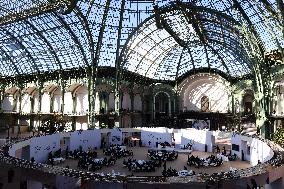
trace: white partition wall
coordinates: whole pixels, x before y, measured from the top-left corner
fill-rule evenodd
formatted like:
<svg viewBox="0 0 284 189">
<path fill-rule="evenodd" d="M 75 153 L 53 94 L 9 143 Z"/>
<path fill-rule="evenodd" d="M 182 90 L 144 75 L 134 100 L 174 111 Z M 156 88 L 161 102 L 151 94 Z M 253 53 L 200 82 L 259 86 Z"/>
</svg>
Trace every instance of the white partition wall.
<svg viewBox="0 0 284 189">
<path fill-rule="evenodd" d="M 64 113 L 71 114 L 73 110 L 73 106 L 72 93 L 70 92 L 66 92 L 64 95 Z"/>
<path fill-rule="evenodd" d="M 34 158 L 36 162 L 40 162 L 42 163 L 47 161 L 49 152 L 53 152 L 59 149 L 60 147 L 60 134 L 52 134 L 54 135 L 49 135 L 42 137 L 35 137 L 31 139 L 30 150 L 30 157 L 34 157 Z"/>
<path fill-rule="evenodd" d="M 89 106 L 88 108 L 88 92 L 87 87 L 83 86 L 79 88 L 76 92 L 76 113 L 79 114 L 85 114 L 88 110 Z"/>
<path fill-rule="evenodd" d="M 46 113 L 50 113 L 50 94 L 49 96 L 48 92 L 44 92 L 41 97 L 42 98 L 41 103 L 42 101 L 41 108 L 41 112 Z"/>
<path fill-rule="evenodd" d="M 79 148 L 79 146 L 82 146 L 82 149 L 85 151 L 89 149 L 87 148 L 91 148 L 92 149 L 96 147 L 96 148 L 100 148 L 101 140 L 101 133 L 99 129 L 96 129 L 94 130 L 76 131 L 71 133 L 70 142 L 70 150 L 74 150 Z"/>
<path fill-rule="evenodd" d="M 169 132 L 167 128 L 142 128 L 141 135 L 141 140 L 143 145 L 151 147 L 156 147 L 156 142 L 160 143 L 165 142 L 167 142 L 171 144 L 172 140 L 172 132 Z M 149 144 L 150 141 L 150 146 Z"/>
<path fill-rule="evenodd" d="M 207 146 L 207 150 L 210 152 L 212 152 L 213 146 L 213 133 L 210 131 L 203 130 L 189 129 L 182 129 L 181 132 L 182 133 L 181 138 L 181 145 L 187 145 L 188 143 L 193 144 L 193 150 L 201 151 L 205 151 L 205 143 Z"/>
<path fill-rule="evenodd" d="M 261 161 L 259 162 L 264 162 L 272 158 L 272 157 L 274 153 L 270 147 L 265 143 L 257 138 L 253 138 L 237 134 L 233 134 L 231 139 L 232 147 L 232 154 L 236 154 L 241 160 L 243 155 L 244 156 L 244 160 L 250 161 L 251 166 L 252 165 L 257 165 L 259 159 Z"/>
<path fill-rule="evenodd" d="M 110 138 L 109 140 L 111 144 L 117 145 L 121 145 L 122 143 L 122 130 L 119 128 L 113 128 L 111 131 Z"/>
<path fill-rule="evenodd" d="M 30 95 L 28 94 L 24 94 L 22 97 L 21 107 L 21 111 L 24 113 L 30 113 L 31 111 L 31 104 Z"/>
</svg>

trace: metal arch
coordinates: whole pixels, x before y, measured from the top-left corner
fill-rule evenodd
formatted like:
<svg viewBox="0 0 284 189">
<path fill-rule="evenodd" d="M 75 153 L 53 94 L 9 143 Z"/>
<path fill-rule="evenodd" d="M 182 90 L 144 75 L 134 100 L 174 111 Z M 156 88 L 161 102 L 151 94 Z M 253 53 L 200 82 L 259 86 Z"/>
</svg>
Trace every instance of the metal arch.
<svg viewBox="0 0 284 189">
<path fill-rule="evenodd" d="M 242 7 L 237 0 L 232 0 L 234 5 L 235 5 L 235 6 L 239 11 L 242 15 L 244 19 L 248 22 L 250 29 L 255 37 L 256 37 L 257 41 L 258 48 L 260 49 L 262 55 L 264 55 L 264 51 L 263 44 L 259 42 L 263 42 L 262 41 L 259 37 L 258 34 L 255 29 L 252 22 L 246 13 L 243 9 Z"/>
<path fill-rule="evenodd" d="M 196 17 L 197 16 L 199 16 L 199 14 L 195 12 L 195 9 L 191 9 L 194 10 L 193 14 L 191 15 L 192 21 L 192 25 L 200 40 L 204 47 L 204 50 L 206 54 L 207 64 L 208 64 L 208 68 L 210 68 L 210 64 L 208 52 L 206 47 L 207 43 L 206 40 L 209 40 L 204 38 L 208 38 L 207 37 L 204 33 L 203 34 L 199 27 L 204 27 L 196 21 Z M 183 7 L 180 9 L 182 10 L 182 14 L 183 14 L 188 23 L 190 23 L 189 17 L 191 16 L 187 14 L 189 13 L 185 11 L 187 10 L 185 10 L 183 8 Z M 227 70 L 228 74 L 229 72 L 228 68 L 224 65 Z M 197 18 L 197 19 L 201 19 L 199 18 Z"/>
<path fill-rule="evenodd" d="M 284 5 L 283 0 L 276 0 L 278 8 L 280 12 L 279 15 L 281 21 L 282 19 L 282 22 L 280 22 L 280 25 L 282 25 L 282 34 L 284 37 Z"/>
<path fill-rule="evenodd" d="M 156 62 L 156 61 L 159 57 L 158 55 L 154 60 L 154 61 L 151 61 L 152 63 L 148 68 L 146 72 L 145 71 L 145 76 L 146 76 L 148 72 L 154 63 L 155 62 Z M 172 47 L 170 47 L 161 53 L 161 55 L 166 54 L 168 54 L 171 50 L 172 49 L 176 46 L 178 46 L 176 45 Z M 159 65 L 163 62 L 164 62 L 164 61 L 167 56 L 163 56 L 165 57 L 161 60 L 163 61 L 160 61 L 161 62 L 157 65 Z"/>
<path fill-rule="evenodd" d="M 123 54 L 124 55 L 129 54 L 127 53 L 128 51 L 127 47 L 130 41 L 135 34 L 142 28 L 144 24 L 151 20 L 154 17 L 152 16 L 151 16 L 147 18 L 142 22 L 131 32 L 126 41 L 121 51 L 118 60 L 119 58 L 119 62 L 118 67 L 121 68 L 125 64 L 125 59 L 123 59 Z M 122 62 L 124 63 L 121 65 Z M 124 60 L 124 61 L 123 61 L 121 60 Z"/>
<path fill-rule="evenodd" d="M 265 7 L 270 13 L 271 11 L 271 14 L 277 18 L 278 18 L 277 13 L 273 8 L 269 1 L 265 0 L 260 0 L 260 1 Z"/>
<path fill-rule="evenodd" d="M 66 6 L 66 2 L 69 2 L 65 0 L 52 1 L 57 3 L 54 3 L 44 4 L 37 7 L 34 7 L 30 9 L 23 10 L 22 12 L 16 13 L 12 13 L 3 17 L 0 17 L 0 26 L 7 25 L 5 24 L 13 23 L 19 21 L 24 20 L 28 18 L 40 15 L 44 13 L 51 12 L 59 9 L 65 6 Z M 52 2 L 51 0 L 50 2 Z"/>
<path fill-rule="evenodd" d="M 187 47 L 188 52 L 190 56 L 190 62 L 192 63 L 193 67 L 194 70 L 195 68 L 194 59 L 192 55 L 192 53 L 190 49 L 190 48 Z"/>
<path fill-rule="evenodd" d="M 23 20 L 23 22 L 25 22 L 31 27 L 32 27 L 33 30 L 35 30 L 37 35 L 38 35 L 46 42 L 50 49 L 52 49 L 53 55 L 54 53 L 55 59 L 56 59 L 58 63 L 60 68 L 61 68 L 60 62 L 58 57 L 54 51 L 54 50 L 53 48 L 47 40 L 40 32 L 37 28 L 26 19 L 27 20 Z M 9 12 L 8 10 L 3 8 L 4 7 L 0 7 L 0 9 L 4 11 Z M 19 75 L 19 70 L 18 73 Z"/>
<path fill-rule="evenodd" d="M 1 48 L 0 46 L 1 51 L 5 54 L 5 58 L 6 56 L 10 61 L 14 67 L 16 72 L 17 72 L 18 75 L 20 75 L 20 72 L 18 68 L 13 60 L 7 53 L 2 46 Z"/>
<path fill-rule="evenodd" d="M 183 48 L 181 52 L 180 57 L 178 61 L 177 68 L 175 69 L 177 69 L 176 73 L 175 80 L 177 80 L 179 71 L 180 69 L 180 64 L 183 56 L 184 50 L 187 48 Z M 194 68 L 194 67 L 193 66 L 193 68 Z"/>
<path fill-rule="evenodd" d="M 58 64 L 60 69 L 62 69 L 62 66 L 59 59 L 57 54 L 56 54 L 54 49 L 47 39 L 40 33 L 42 32 L 38 30 L 32 23 L 27 20 L 23 21 L 26 22 L 35 32 L 36 30 L 36 36 L 37 34 L 40 38 L 44 39 L 43 40 L 47 45 L 50 50 L 49 52 L 51 52 L 54 56 Z"/>
<path fill-rule="evenodd" d="M 41 73 L 40 72 L 38 68 L 33 57 L 27 49 L 17 37 L 16 37 L 6 29 L 4 28 L 0 28 L 3 30 L 16 41 L 17 41 L 27 54 L 28 56 L 32 61 L 34 68 L 35 69 L 37 73 Z"/>
<path fill-rule="evenodd" d="M 93 65 L 94 55 L 94 49 L 93 36 L 90 30 L 90 28 L 88 22 L 88 21 L 79 8 L 76 6 L 74 10 L 76 11 L 74 11 L 78 17 L 79 18 L 83 19 L 82 20 L 81 22 L 87 33 L 87 37 L 89 38 L 89 45 L 91 57 L 92 63 Z"/>
<path fill-rule="evenodd" d="M 134 71 L 135 73 L 141 63 L 149 52 L 150 52 L 155 48 L 158 46 L 160 46 L 160 43 L 166 41 L 167 40 L 172 37 L 170 36 L 167 37 L 162 40 L 161 40 L 159 44 L 157 44 L 151 47 L 140 60 L 136 67 L 135 66 L 135 71 Z M 170 48 L 172 48 L 171 46 Z M 151 62 L 153 62 L 152 60 Z"/>
<path fill-rule="evenodd" d="M 127 60 L 130 55 L 131 54 L 132 54 L 133 49 L 134 49 L 142 43 L 148 38 L 151 39 L 149 36 L 158 30 L 160 30 L 158 28 L 154 30 L 148 34 L 142 37 L 144 38 L 138 42 L 134 47 L 130 49 L 131 48 L 127 49 L 127 54 L 125 54 L 126 56 L 125 55 L 124 60 Z M 141 33 L 145 34 L 144 33 L 143 30 Z M 158 44 L 156 41 L 155 44 Z M 124 67 L 124 64 L 123 65 Z"/>
<path fill-rule="evenodd" d="M 98 40 L 96 46 L 94 62 L 93 61 L 94 65 L 92 66 L 97 66 L 97 65 L 99 58 L 101 46 L 102 44 L 103 36 L 105 28 L 107 17 L 110 7 L 111 0 L 107 0 L 106 4 L 105 5 L 104 14 L 103 12 L 103 17 L 100 28 L 98 36 Z"/>
<path fill-rule="evenodd" d="M 160 13 L 165 13 L 173 10 L 177 10 L 178 6 L 179 7 L 185 8 L 192 9 L 193 6 L 194 8 L 194 9 L 198 11 L 202 11 L 206 12 L 213 13 L 231 22 L 235 25 L 239 25 L 241 24 L 232 17 L 226 14 L 214 9 L 205 7 L 203 6 L 196 6 L 194 5 L 190 2 L 180 2 L 182 3 L 178 5 L 176 4 L 173 5 L 168 7 L 162 7 L 161 6 Z"/>
<path fill-rule="evenodd" d="M 230 54 L 232 54 L 236 59 L 240 59 L 240 58 L 245 56 L 241 56 L 242 52 L 236 51 L 238 50 L 233 48 L 233 51 L 231 47 L 230 49 L 226 44 L 220 43 L 220 41 L 211 39 L 209 40 L 220 45 L 226 49 L 230 52 L 234 52 Z M 251 63 L 250 61 L 246 61 L 242 59 L 241 60 L 245 61 L 243 62 Z M 253 69 L 250 64 L 249 64 L 248 68 L 249 66 L 251 70 Z M 244 52 L 243 54 L 245 54 Z"/>
<path fill-rule="evenodd" d="M 226 69 L 228 73 L 228 75 L 230 75 L 230 71 L 226 64 L 224 60 L 221 56 L 212 46 L 207 43 L 206 46 L 211 49 L 214 54 L 221 60 L 222 64 Z"/>
<path fill-rule="evenodd" d="M 53 13 L 58 19 L 60 23 L 61 23 L 71 36 L 73 40 L 78 46 L 81 52 L 81 53 L 83 56 L 84 63 L 88 66 L 88 62 L 86 56 L 86 55 L 81 44 L 77 38 L 77 36 L 76 35 L 68 25 L 66 21 L 62 18 L 62 16 L 57 13 Z"/>
</svg>

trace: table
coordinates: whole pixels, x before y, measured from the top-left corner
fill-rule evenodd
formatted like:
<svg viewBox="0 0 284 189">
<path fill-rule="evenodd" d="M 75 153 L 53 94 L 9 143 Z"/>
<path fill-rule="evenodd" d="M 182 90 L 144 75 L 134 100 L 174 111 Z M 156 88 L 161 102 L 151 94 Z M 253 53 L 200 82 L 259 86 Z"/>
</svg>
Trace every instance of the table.
<svg viewBox="0 0 284 189">
<path fill-rule="evenodd" d="M 53 158 L 53 160 L 54 164 L 58 164 L 64 161 L 65 161 L 65 159 L 61 157 L 57 158 Z"/>
<path fill-rule="evenodd" d="M 94 162 L 97 163 L 103 162 L 104 158 L 96 158 L 98 159 L 93 159 Z"/>
<path fill-rule="evenodd" d="M 189 170 L 182 170 L 178 172 L 178 175 L 181 176 L 190 176 L 194 173 L 193 172 L 192 170 L 187 171 Z"/>
<path fill-rule="evenodd" d="M 224 155 L 220 154 L 217 154 L 217 158 L 221 159 L 221 157 L 223 161 L 229 161 L 228 157 Z"/>
</svg>

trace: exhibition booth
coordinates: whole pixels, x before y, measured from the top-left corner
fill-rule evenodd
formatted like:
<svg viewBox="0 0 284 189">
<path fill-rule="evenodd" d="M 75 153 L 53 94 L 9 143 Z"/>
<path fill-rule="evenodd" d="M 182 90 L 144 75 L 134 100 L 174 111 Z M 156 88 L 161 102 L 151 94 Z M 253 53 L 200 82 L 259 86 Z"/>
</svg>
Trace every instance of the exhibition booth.
<svg viewBox="0 0 284 189">
<path fill-rule="evenodd" d="M 141 143 L 144 147 L 157 150 L 172 151 L 189 154 L 193 151 L 200 151 L 209 153 L 214 151 L 216 131 L 189 129 L 150 128 L 137 128 L 129 129 L 119 128 L 109 129 L 80 130 L 72 132 L 59 133 L 48 135 L 37 136 L 6 144 L 8 154 L 1 153 L 2 158 L 1 163 L 18 165 L 18 167 L 31 168 L 34 170 L 46 172 L 56 175 L 55 179 L 57 188 L 62 188 L 68 182 L 74 186 L 83 184 L 78 182 L 87 182 L 90 186 L 98 185 L 98 181 L 102 181 L 110 183 L 131 183 L 136 182 L 141 183 L 150 183 L 173 182 L 173 178 L 175 178 L 174 182 L 183 183 L 184 179 L 188 179 L 187 183 L 194 182 L 206 183 L 210 180 L 230 180 L 230 178 L 240 178 L 244 176 L 248 177 L 258 174 L 266 174 L 267 168 L 279 164 L 282 156 L 277 152 L 278 147 L 269 141 L 257 137 L 245 136 L 237 133 L 233 133 L 231 139 L 231 146 L 232 152 L 240 159 L 250 162 L 252 168 L 237 170 L 233 170 L 216 174 L 202 174 L 197 176 L 174 177 L 162 177 L 158 174 L 156 177 L 146 176 L 129 176 L 113 174 L 105 175 L 89 172 L 80 171 L 62 167 L 46 165 L 48 158 L 50 152 L 55 153 L 59 150 L 75 150 L 80 148 L 84 151 L 90 150 L 94 151 L 101 148 L 103 143 L 108 142 L 107 146 L 119 146 L 124 145 L 124 137 L 133 138 Z M 45 182 L 44 181 L 34 179 L 30 184 L 38 185 L 38 182 Z M 227 161 L 226 157 L 222 157 L 223 161 Z M 32 158 L 35 162 L 31 163 Z M 184 149 L 189 146 L 191 148 Z"/>
</svg>

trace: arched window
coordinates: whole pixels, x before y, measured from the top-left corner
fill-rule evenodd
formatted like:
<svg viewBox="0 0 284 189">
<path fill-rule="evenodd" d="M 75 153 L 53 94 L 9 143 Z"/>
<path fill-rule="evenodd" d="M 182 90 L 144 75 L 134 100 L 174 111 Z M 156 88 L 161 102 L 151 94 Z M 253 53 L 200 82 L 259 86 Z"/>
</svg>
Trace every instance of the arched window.
<svg viewBox="0 0 284 189">
<path fill-rule="evenodd" d="M 204 112 L 208 112 L 209 110 L 209 97 L 205 96 L 204 95 L 201 99 L 201 111 Z"/>
<path fill-rule="evenodd" d="M 245 94 L 243 98 L 244 108 L 244 112 L 247 113 L 251 113 L 254 111 L 252 111 L 253 109 L 252 104 L 254 99 L 253 95 L 249 94 Z"/>
</svg>

